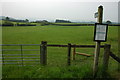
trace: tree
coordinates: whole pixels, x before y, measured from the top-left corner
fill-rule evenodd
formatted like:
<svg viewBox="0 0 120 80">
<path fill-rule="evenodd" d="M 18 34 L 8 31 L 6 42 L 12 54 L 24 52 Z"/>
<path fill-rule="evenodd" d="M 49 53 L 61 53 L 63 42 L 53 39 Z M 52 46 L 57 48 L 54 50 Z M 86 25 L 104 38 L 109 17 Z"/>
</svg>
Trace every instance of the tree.
<svg viewBox="0 0 120 80">
<path fill-rule="evenodd" d="M 24 21 L 29 22 L 29 20 L 27 19 Z"/>
<path fill-rule="evenodd" d="M 60 20 L 56 19 L 55 23 L 71 23 L 71 21 L 67 20 Z"/>
<path fill-rule="evenodd" d="M 108 24 L 112 24 L 112 22 L 108 20 L 108 21 L 105 22 Z"/>
<path fill-rule="evenodd" d="M 11 18 L 7 17 L 6 16 L 6 20 L 9 20 Z"/>
</svg>

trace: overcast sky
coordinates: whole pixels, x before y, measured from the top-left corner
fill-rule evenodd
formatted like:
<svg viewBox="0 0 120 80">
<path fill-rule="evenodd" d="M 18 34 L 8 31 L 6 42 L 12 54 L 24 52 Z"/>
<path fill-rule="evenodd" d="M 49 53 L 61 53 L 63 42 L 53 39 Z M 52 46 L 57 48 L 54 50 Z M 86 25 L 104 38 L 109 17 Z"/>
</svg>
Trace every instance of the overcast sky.
<svg viewBox="0 0 120 80">
<path fill-rule="evenodd" d="M 113 22 L 118 22 L 118 1 L 120 0 L 113 0 L 105 1 L 105 0 L 101 2 L 89 1 L 89 2 L 86 0 L 83 2 L 84 1 L 72 0 L 28 0 L 30 1 L 24 0 L 9 0 L 5 0 L 1 1 L 2 16 L 7 16 L 12 17 L 17 19 L 21 19 L 38 20 L 42 20 L 44 19 L 50 21 L 55 21 L 55 19 L 66 19 L 72 21 L 97 21 L 94 17 L 94 13 L 97 12 L 98 6 L 103 5 L 104 10 L 104 14 L 103 19 L 105 21 L 109 20 Z"/>
</svg>

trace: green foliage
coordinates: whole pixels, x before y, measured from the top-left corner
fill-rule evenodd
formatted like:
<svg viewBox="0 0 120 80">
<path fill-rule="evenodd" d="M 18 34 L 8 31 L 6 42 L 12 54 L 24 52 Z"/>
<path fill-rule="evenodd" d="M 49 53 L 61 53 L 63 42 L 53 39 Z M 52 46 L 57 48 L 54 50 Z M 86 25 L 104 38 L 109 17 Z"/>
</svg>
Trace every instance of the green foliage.
<svg viewBox="0 0 120 80">
<path fill-rule="evenodd" d="M 6 17 L 6 20 L 9 20 L 9 17 Z"/>
<path fill-rule="evenodd" d="M 41 26 L 50 25 L 50 23 L 48 22 L 41 22 L 41 24 L 40 22 Z"/>
<path fill-rule="evenodd" d="M 11 27 L 16 26 L 36 26 L 38 24 L 34 23 L 26 22 L 28 23 L 24 22 L 16 22 L 5 20 L 0 20 L 0 26 L 4 26 L 2 27 L 6 26 L 4 27 L 9 26 L 13 26 Z M 27 21 L 29 21 L 28 19 Z"/>
<path fill-rule="evenodd" d="M 8 21 L 4 21 L 2 24 L 2 26 L 14 26 L 14 24 L 12 22 Z"/>
<path fill-rule="evenodd" d="M 112 24 L 112 22 L 108 20 L 108 21 L 105 22 L 108 24 Z"/>
</svg>

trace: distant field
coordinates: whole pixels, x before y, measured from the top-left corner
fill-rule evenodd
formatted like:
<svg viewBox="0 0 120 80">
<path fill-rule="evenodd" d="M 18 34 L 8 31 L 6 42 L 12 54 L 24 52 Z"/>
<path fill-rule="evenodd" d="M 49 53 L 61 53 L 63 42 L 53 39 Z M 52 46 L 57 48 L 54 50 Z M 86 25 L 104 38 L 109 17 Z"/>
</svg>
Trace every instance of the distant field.
<svg viewBox="0 0 120 80">
<path fill-rule="evenodd" d="M 43 41 L 47 41 L 49 45 L 50 44 L 66 44 L 70 43 L 72 44 L 91 45 L 96 43 L 93 40 L 94 27 L 92 26 L 60 26 L 50 25 L 48 26 L 41 26 L 23 27 L 3 27 L 2 30 L 3 38 L 2 36 L 3 44 L 40 44 L 42 40 Z M 65 78 L 71 78 L 75 77 L 79 78 L 81 77 L 85 77 L 85 73 L 91 71 L 92 69 L 93 61 L 93 57 L 88 58 L 78 55 L 76 56 L 76 60 L 74 61 L 72 61 L 72 66 L 66 68 L 67 56 L 67 48 L 50 48 L 49 46 L 48 51 L 48 65 L 45 67 L 40 67 L 41 71 L 37 65 L 34 69 L 32 67 L 22 68 L 23 69 L 19 68 L 14 68 L 14 70 L 12 72 L 7 66 L 3 68 L 3 77 L 12 77 L 17 77 L 17 78 L 21 77 L 25 77 L 34 78 L 34 77 L 41 78 L 45 77 L 52 78 L 56 77 Z M 118 41 L 117 43 L 118 37 L 118 28 L 113 26 L 109 26 L 108 34 L 108 38 L 107 42 L 101 43 L 103 44 L 108 43 L 106 44 L 111 44 L 111 51 L 117 54 L 118 46 Z M 109 71 L 115 73 L 115 71 L 117 68 L 117 63 L 110 58 L 110 62 Z M 92 49 L 91 49 L 78 48 L 77 51 L 86 53 L 91 54 L 95 53 L 94 52 L 94 48 Z M 101 66 L 103 51 L 103 49 L 101 49 L 100 60 L 100 64 Z M 15 75 L 14 73 L 17 69 L 18 71 L 18 73 L 22 75 L 20 76 L 17 74 Z M 40 49 L 38 48 L 40 47 L 30 47 L 30 48 L 34 48 Z M 8 70 L 10 70 L 9 74 L 5 72 Z M 37 70 L 40 72 L 36 73 L 35 74 L 35 70 Z M 26 53 L 34 53 L 32 52 L 23 52 Z M 29 48 L 28 46 L 24 48 Z M 25 68 L 27 70 L 24 72 Z M 8 53 L 10 52 L 6 52 L 6 54 Z M 40 53 L 38 52 L 37 52 L 38 54 Z M 9 47 L 4 47 L 7 48 Z M 29 70 L 32 69 L 34 70 Z M 17 46 L 16 48 L 18 48 Z M 48 69 L 48 73 L 47 71 Z M 22 74 L 20 73 L 22 72 Z M 53 75 L 52 73 L 53 71 Z M 83 69 L 85 70 L 82 70 Z M 70 70 L 72 71 L 69 71 Z M 88 76 L 89 78 L 89 75 Z"/>
</svg>

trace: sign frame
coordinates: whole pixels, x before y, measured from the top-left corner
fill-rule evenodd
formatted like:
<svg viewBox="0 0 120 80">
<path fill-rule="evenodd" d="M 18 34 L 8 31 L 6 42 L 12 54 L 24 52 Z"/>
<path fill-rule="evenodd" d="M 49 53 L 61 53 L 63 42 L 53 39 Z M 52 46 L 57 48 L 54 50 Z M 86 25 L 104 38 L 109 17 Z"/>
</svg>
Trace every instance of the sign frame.
<svg viewBox="0 0 120 80">
<path fill-rule="evenodd" d="M 94 41 L 101 42 L 106 42 L 107 40 L 108 27 L 108 24 L 96 23 L 95 22 L 94 34 Z M 96 31 L 97 27 L 97 25 L 102 25 L 100 26 L 104 25 L 106 28 L 105 33 L 106 33 L 104 37 L 106 38 L 103 40 L 97 40 L 95 39 L 97 35 L 96 34 L 97 29 Z"/>
</svg>

